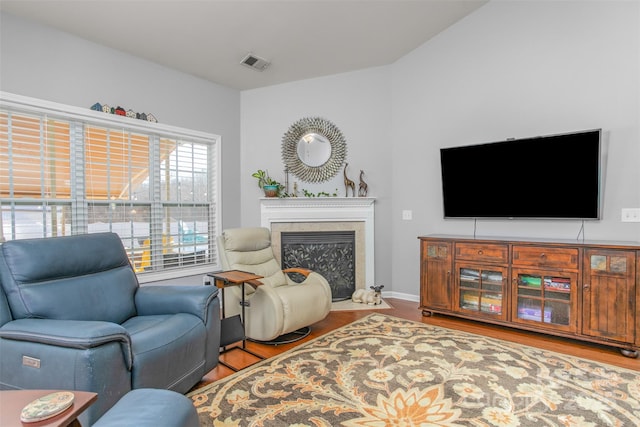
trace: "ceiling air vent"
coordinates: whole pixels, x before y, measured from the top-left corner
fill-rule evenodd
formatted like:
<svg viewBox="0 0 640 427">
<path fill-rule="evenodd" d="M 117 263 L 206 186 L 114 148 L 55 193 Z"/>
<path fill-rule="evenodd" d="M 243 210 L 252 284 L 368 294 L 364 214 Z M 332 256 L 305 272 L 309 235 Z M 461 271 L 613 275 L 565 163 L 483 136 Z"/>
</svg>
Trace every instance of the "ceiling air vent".
<svg viewBox="0 0 640 427">
<path fill-rule="evenodd" d="M 241 64 L 256 70 L 259 71 L 264 71 L 270 64 L 268 61 L 253 54 L 249 53 L 242 59 Z"/>
</svg>

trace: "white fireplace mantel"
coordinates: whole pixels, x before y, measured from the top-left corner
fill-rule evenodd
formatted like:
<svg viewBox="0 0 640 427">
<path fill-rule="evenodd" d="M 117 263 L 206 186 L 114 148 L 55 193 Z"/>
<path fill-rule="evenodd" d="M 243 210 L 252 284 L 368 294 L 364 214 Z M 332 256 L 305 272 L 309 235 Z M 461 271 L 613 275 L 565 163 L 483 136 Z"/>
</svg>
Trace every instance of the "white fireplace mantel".
<svg viewBox="0 0 640 427">
<path fill-rule="evenodd" d="M 365 230 L 365 283 L 372 285 L 375 284 L 374 253 L 374 225 L 374 206 L 375 198 L 367 197 L 320 197 L 314 198 L 298 197 L 296 198 L 264 198 L 260 199 L 261 211 L 261 226 L 271 229 L 272 222 L 290 223 L 294 222 L 303 223 L 326 222 L 363 222 Z"/>
</svg>

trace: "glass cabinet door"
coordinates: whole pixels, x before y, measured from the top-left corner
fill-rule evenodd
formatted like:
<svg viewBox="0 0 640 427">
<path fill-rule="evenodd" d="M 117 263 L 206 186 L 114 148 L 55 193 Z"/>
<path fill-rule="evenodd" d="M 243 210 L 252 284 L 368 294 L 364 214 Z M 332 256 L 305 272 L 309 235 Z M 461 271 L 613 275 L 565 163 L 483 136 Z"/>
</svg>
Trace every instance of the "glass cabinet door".
<svg viewBox="0 0 640 427">
<path fill-rule="evenodd" d="M 577 274 L 571 273 L 534 272 L 514 269 L 512 272 L 514 284 L 514 291 L 515 301 L 513 317 L 513 321 L 524 323 L 536 323 L 553 328 L 572 331 L 576 331 L 575 312 L 575 288 L 577 281 Z"/>
<path fill-rule="evenodd" d="M 507 276 L 507 272 L 506 268 L 494 266 L 495 267 L 482 267 L 462 265 L 458 265 L 456 269 L 456 275 L 458 303 L 458 311 L 471 312 L 481 315 L 495 317 L 501 319 L 505 319 L 506 310 L 504 296 L 504 284 Z"/>
</svg>

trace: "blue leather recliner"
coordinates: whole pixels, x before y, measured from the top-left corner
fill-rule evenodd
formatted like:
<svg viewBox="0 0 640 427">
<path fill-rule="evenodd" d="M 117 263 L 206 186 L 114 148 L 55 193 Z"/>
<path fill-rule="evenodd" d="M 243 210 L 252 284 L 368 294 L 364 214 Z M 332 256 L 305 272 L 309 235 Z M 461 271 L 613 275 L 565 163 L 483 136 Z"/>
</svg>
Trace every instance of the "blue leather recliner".
<svg viewBox="0 0 640 427">
<path fill-rule="evenodd" d="M 201 380 L 205 373 L 217 366 L 220 347 L 220 316 L 218 292 L 214 286 L 140 286 L 119 237 L 114 232 L 63 237 L 9 241 L 0 246 L 0 389 L 60 389 L 92 391 L 98 393 L 98 400 L 79 418 L 83 425 L 91 425 L 131 389 L 158 388 L 185 393 Z"/>
</svg>

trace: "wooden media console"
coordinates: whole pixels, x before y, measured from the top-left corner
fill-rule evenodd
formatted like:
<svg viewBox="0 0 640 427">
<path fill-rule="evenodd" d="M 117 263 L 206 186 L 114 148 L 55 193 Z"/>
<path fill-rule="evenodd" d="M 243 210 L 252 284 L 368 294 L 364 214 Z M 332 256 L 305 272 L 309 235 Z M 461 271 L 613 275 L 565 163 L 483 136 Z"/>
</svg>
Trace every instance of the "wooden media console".
<svg viewBox="0 0 640 427">
<path fill-rule="evenodd" d="M 495 238 L 478 238 L 444 235 L 420 236 L 420 306 L 425 316 L 439 313 L 553 335 L 618 347 L 626 357 L 637 357 L 640 349 L 640 317 L 636 303 L 640 296 L 640 243 L 625 242 L 516 240 Z"/>
</svg>

